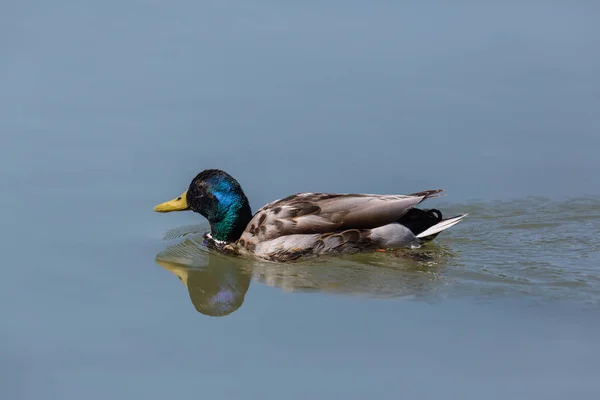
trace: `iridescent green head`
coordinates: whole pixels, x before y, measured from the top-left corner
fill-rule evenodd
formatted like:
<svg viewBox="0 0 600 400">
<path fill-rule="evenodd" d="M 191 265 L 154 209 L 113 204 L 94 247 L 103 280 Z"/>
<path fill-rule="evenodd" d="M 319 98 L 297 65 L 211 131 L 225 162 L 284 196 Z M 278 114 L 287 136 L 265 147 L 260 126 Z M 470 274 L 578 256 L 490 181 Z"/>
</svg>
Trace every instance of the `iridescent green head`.
<svg viewBox="0 0 600 400">
<path fill-rule="evenodd" d="M 193 179 L 188 188 L 182 195 L 175 199 L 158 205 L 153 209 L 157 212 L 167 212 L 189 210 L 199 213 L 209 221 L 211 228 L 211 235 L 213 239 L 218 241 L 233 242 L 239 238 L 252 217 L 251 209 L 247 198 L 240 185 L 232 176 L 221 170 L 215 169 L 209 169 L 201 172 Z"/>
</svg>

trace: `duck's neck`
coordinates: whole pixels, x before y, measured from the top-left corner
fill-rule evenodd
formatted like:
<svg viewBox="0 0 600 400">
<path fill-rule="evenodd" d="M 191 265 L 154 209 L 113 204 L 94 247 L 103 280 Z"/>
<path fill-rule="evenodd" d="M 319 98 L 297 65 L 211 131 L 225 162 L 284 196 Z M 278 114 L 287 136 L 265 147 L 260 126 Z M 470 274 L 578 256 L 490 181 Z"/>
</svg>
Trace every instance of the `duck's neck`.
<svg viewBox="0 0 600 400">
<path fill-rule="evenodd" d="M 241 236 L 252 218 L 251 208 L 245 195 L 243 195 L 235 201 L 225 202 L 222 207 L 218 217 L 210 220 L 211 232 L 211 236 L 213 240 L 222 242 L 231 243 L 237 241 Z"/>
</svg>

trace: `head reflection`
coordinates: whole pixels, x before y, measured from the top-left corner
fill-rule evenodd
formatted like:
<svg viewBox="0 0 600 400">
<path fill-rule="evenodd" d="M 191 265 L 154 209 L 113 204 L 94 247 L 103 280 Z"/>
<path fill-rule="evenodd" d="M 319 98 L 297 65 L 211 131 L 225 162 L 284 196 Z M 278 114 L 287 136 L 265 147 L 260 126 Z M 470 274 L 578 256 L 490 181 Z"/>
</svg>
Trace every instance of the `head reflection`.
<svg viewBox="0 0 600 400">
<path fill-rule="evenodd" d="M 167 270 L 178 276 L 187 289 L 192 303 L 198 312 L 208 316 L 225 316 L 234 312 L 242 306 L 251 281 L 251 272 L 248 265 L 240 260 L 222 255 L 209 252 L 195 246 L 186 250 L 194 250 L 193 257 L 181 256 L 181 248 L 175 249 L 169 248 L 156 256 L 156 263 Z M 182 247 L 179 245 L 173 247 Z"/>
</svg>

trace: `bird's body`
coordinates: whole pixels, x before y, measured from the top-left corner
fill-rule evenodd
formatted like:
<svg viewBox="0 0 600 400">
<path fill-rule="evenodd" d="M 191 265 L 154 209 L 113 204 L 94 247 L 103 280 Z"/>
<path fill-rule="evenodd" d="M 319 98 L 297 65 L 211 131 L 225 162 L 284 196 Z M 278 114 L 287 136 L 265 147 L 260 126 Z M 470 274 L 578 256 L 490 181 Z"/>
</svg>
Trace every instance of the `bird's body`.
<svg viewBox="0 0 600 400">
<path fill-rule="evenodd" d="M 252 256 L 272 261 L 289 261 L 312 255 L 351 253 L 381 249 L 408 247 L 419 247 L 424 240 L 431 240 L 442 231 L 460 222 L 466 215 L 443 220 L 440 210 L 423 210 L 414 207 L 424 200 L 439 197 L 444 190 L 431 190 L 405 195 L 306 193 L 300 193 L 269 203 L 252 216 L 248 201 L 239 184 L 233 177 L 220 170 L 205 170 L 192 181 L 189 188 L 181 197 L 155 207 L 156 212 L 164 212 L 191 209 L 205 216 L 211 224 L 211 232 L 206 237 L 216 248 L 246 256 Z"/>
</svg>

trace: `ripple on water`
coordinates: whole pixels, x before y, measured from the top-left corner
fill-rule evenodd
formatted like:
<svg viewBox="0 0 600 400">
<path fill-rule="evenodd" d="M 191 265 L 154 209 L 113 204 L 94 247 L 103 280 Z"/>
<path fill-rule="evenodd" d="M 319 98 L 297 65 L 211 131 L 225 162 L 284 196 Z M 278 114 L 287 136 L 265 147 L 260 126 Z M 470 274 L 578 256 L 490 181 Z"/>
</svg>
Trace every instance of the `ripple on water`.
<svg viewBox="0 0 600 400">
<path fill-rule="evenodd" d="M 494 286 L 494 292 L 513 293 L 517 285 L 525 296 L 565 298 L 597 302 L 600 298 L 600 243 L 598 239 L 600 232 L 600 198 L 582 198 L 559 201 L 535 198 L 530 198 L 509 202 L 474 203 L 454 206 L 456 212 L 469 210 L 470 216 L 461 228 L 448 233 L 443 242 L 461 255 L 449 273 L 458 277 L 458 281 L 469 279 L 474 285 Z M 508 278 L 511 282 L 502 282 Z"/>
</svg>

